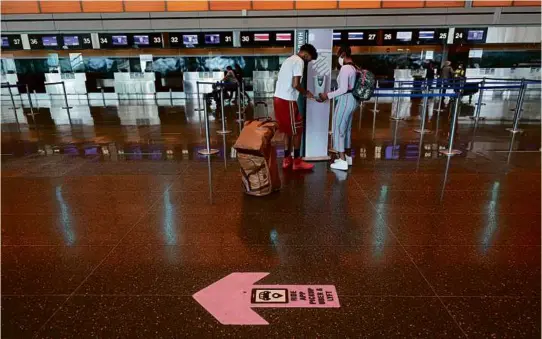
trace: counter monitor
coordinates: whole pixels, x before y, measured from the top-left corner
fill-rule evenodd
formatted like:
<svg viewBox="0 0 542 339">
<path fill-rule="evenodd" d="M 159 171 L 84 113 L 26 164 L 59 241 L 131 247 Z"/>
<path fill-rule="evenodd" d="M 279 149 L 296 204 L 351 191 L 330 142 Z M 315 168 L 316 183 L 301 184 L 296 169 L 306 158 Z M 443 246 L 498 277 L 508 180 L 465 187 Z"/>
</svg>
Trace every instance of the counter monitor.
<svg viewBox="0 0 542 339">
<path fill-rule="evenodd" d="M 341 32 L 333 32 L 333 39 L 334 41 L 338 41 L 341 40 L 342 36 Z"/>
<path fill-rule="evenodd" d="M 2 37 L 2 47 L 8 47 L 10 46 L 8 37 Z"/>
<path fill-rule="evenodd" d="M 205 44 L 209 44 L 214 45 L 220 44 L 220 34 L 205 34 Z"/>
<path fill-rule="evenodd" d="M 255 33 L 254 36 L 254 41 L 260 41 L 258 42 L 265 41 L 265 42 L 269 41 L 269 34 L 267 33 Z"/>
<path fill-rule="evenodd" d="M 128 45 L 128 40 L 126 35 L 113 35 L 111 38 L 112 44 L 115 46 L 124 46 Z"/>
<path fill-rule="evenodd" d="M 469 30 L 467 36 L 467 40 L 483 40 L 484 36 L 484 31 L 482 30 Z"/>
<path fill-rule="evenodd" d="M 190 46 L 197 45 L 198 43 L 198 35 L 196 34 L 191 34 L 189 35 L 183 35 L 183 44 L 186 46 Z"/>
<path fill-rule="evenodd" d="M 134 35 L 133 37 L 135 46 L 136 45 L 149 45 L 150 43 L 149 39 L 150 40 L 148 35 Z"/>
<path fill-rule="evenodd" d="M 42 39 L 42 45 L 45 47 L 54 47 L 58 46 L 57 37 L 55 36 L 43 36 Z"/>
<path fill-rule="evenodd" d="M 419 39 L 426 40 L 430 40 L 434 39 L 435 32 L 433 31 L 419 31 Z"/>
<path fill-rule="evenodd" d="M 364 33 L 362 32 L 348 32 L 348 40 L 363 40 L 364 38 Z"/>
<path fill-rule="evenodd" d="M 410 31 L 400 31 L 396 33 L 396 39 L 403 42 L 407 42 L 412 40 L 412 32 Z"/>
<path fill-rule="evenodd" d="M 292 34 L 290 33 L 276 33 L 276 41 L 291 41 L 292 39 Z"/>
<path fill-rule="evenodd" d="M 63 41 L 65 46 L 79 46 L 79 37 L 77 36 L 63 36 Z"/>
</svg>

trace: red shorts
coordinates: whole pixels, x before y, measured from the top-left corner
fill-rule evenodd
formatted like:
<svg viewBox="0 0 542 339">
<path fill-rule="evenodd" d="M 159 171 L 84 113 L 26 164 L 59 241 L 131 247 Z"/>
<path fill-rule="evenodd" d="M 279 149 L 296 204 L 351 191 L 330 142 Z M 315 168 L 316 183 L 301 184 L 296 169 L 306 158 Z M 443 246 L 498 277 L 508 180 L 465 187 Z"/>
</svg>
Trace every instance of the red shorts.
<svg viewBox="0 0 542 339">
<path fill-rule="evenodd" d="M 296 134 L 300 134 L 302 131 L 302 119 L 298 109 L 297 103 L 294 101 L 290 101 L 282 99 L 283 98 L 274 97 L 274 104 L 275 118 L 278 123 L 280 131 L 290 136 Z"/>
</svg>

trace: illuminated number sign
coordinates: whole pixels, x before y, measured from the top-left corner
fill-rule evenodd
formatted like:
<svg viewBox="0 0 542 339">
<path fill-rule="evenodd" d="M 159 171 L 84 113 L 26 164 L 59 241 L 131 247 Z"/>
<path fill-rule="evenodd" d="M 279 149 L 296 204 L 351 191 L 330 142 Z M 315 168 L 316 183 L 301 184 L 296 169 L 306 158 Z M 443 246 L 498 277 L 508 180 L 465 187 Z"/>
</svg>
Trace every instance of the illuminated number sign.
<svg viewBox="0 0 542 339">
<path fill-rule="evenodd" d="M 185 32 L 181 33 L 177 32 L 168 33 L 169 37 L 169 46 L 173 48 L 202 48 L 225 47 L 233 47 L 233 32 Z"/>
<path fill-rule="evenodd" d="M 2 50 L 21 50 L 23 49 L 22 40 L 20 35 L 3 35 L 1 36 L 2 42 Z"/>
<path fill-rule="evenodd" d="M 163 39 L 161 33 L 135 33 L 131 34 L 125 33 L 109 33 L 107 34 L 99 34 L 99 39 L 100 48 L 159 48 L 163 47 Z"/>
<path fill-rule="evenodd" d="M 336 45 L 347 44 L 351 46 L 365 46 L 378 45 L 379 40 L 378 40 L 380 32 L 377 30 L 369 30 L 354 29 L 346 31 L 333 31 L 333 44 Z"/>
<path fill-rule="evenodd" d="M 486 42 L 487 34 L 487 28 L 455 28 L 454 33 L 453 40 L 454 44 L 482 44 Z"/>
<path fill-rule="evenodd" d="M 253 32 L 241 32 L 240 37 L 240 42 L 242 47 L 263 47 L 267 46 L 288 47 L 294 46 L 295 35 L 293 31 L 255 31 Z"/>
</svg>

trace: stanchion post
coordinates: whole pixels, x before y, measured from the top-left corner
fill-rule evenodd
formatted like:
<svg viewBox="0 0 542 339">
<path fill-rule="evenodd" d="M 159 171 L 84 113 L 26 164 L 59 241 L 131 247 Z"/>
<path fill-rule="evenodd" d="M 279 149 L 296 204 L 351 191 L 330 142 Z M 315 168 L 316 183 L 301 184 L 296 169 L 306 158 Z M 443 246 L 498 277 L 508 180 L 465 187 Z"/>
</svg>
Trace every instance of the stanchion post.
<svg viewBox="0 0 542 339">
<path fill-rule="evenodd" d="M 421 116 L 421 127 L 418 129 L 413 130 L 417 133 L 424 134 L 431 133 L 431 131 L 426 129 L 425 128 L 426 118 L 426 114 L 428 103 L 429 88 L 427 84 L 427 82 L 422 88 L 423 102 Z"/>
<path fill-rule="evenodd" d="M 17 90 L 19 94 L 19 98 L 21 106 L 21 108 L 25 109 L 24 108 L 24 104 L 20 89 L 20 84 L 18 87 L 17 85 Z M 25 86 L 27 86 L 26 84 Z"/>
<path fill-rule="evenodd" d="M 514 134 L 523 132 L 523 130 L 518 128 L 519 124 L 519 122 L 523 108 L 525 93 L 527 88 L 527 84 L 524 79 L 522 79 L 519 91 L 518 100 L 517 100 L 513 126 L 512 128 L 508 128 L 507 130 Z"/>
<path fill-rule="evenodd" d="M 463 153 L 459 150 L 455 149 L 453 149 L 453 145 L 456 128 L 458 118 L 460 94 L 457 94 L 456 97 L 451 125 L 450 130 L 449 145 L 447 150 L 443 150 L 439 151 L 440 153 L 445 155 L 448 156 L 452 156 L 457 155 Z"/>
<path fill-rule="evenodd" d="M 202 150 L 198 150 L 198 154 L 205 155 L 209 156 L 217 153 L 220 152 L 216 149 L 211 149 L 210 146 L 210 130 L 206 104 L 204 107 L 204 115 L 205 127 L 206 137 L 205 135 L 206 141 L 206 149 Z"/>
<path fill-rule="evenodd" d="M 35 125 L 36 125 L 35 118 L 35 113 L 34 113 L 32 100 L 30 95 L 29 90 L 28 84 L 26 84 L 25 87 L 26 87 L 26 91 L 27 97 L 29 102 L 30 114 L 32 117 L 34 124 Z"/>
<path fill-rule="evenodd" d="M 371 110 L 375 113 L 378 113 L 379 111 L 377 107 L 378 103 L 378 96 L 375 96 L 375 100 L 373 110 Z M 377 79 L 376 86 L 376 90 L 378 93 L 379 86 L 379 82 Z"/>
<path fill-rule="evenodd" d="M 61 82 L 62 86 L 64 95 L 65 103 L 66 106 L 64 107 L 63 108 L 67 110 L 67 112 L 69 120 L 70 126 L 72 126 L 72 123 L 70 109 L 71 108 L 68 103 L 68 100 L 65 85 L 64 81 Z"/>
<path fill-rule="evenodd" d="M 241 95 L 241 88 L 240 84 L 237 84 L 237 89 L 238 97 L 237 95 L 238 103 L 238 117 L 237 121 L 239 124 L 239 131 L 241 131 L 243 125 L 243 121 L 241 111 L 241 100 L 242 102 Z"/>
<path fill-rule="evenodd" d="M 224 100 L 223 96 L 224 92 L 224 88 L 222 85 L 220 91 L 221 109 L 222 126 L 222 130 L 216 132 L 219 134 L 227 134 L 231 133 L 231 130 L 226 130 L 225 120 L 224 107 Z"/>
<path fill-rule="evenodd" d="M 100 89 L 101 91 L 101 93 L 103 104 L 104 109 L 106 106 L 106 102 L 105 98 L 104 89 L 102 86 Z"/>
<path fill-rule="evenodd" d="M 18 107 L 15 106 L 15 101 L 14 101 L 12 92 L 11 88 L 11 84 L 8 83 L 7 87 L 9 92 L 12 103 L 12 108 L 14 113 L 17 126 L 18 132 L 21 132 L 20 127 L 19 118 L 18 120 L 17 111 Z"/>
<path fill-rule="evenodd" d="M 170 86 L 169 90 L 170 106 L 173 106 L 172 95 L 172 89 Z M 199 91 L 199 88 L 198 89 Z M 199 101 L 199 98 L 198 99 Z M 199 105 L 199 102 L 198 103 Z"/>
<path fill-rule="evenodd" d="M 35 89 L 33 90 L 35 101 L 36 99 L 37 109 L 40 110 L 39 101 L 38 99 L 36 90 Z"/>
<path fill-rule="evenodd" d="M 198 112 L 198 117 L 200 128 L 200 136 L 202 133 L 202 124 L 201 113 L 203 110 L 205 115 L 206 114 L 206 110 L 207 104 L 206 99 L 203 100 L 204 107 L 202 110 L 201 105 L 200 91 L 199 88 L 200 82 L 198 81 L 196 82 L 197 86 L 197 108 L 194 110 Z M 203 118 L 206 119 L 207 119 L 207 117 Z"/>
<path fill-rule="evenodd" d="M 397 99 L 396 112 L 394 117 L 393 114 L 390 118 L 390 119 L 395 120 L 403 120 L 399 117 L 400 111 L 401 101 L 401 97 L 397 95 Z M 399 83 L 399 89 L 397 90 L 394 89 L 394 93 L 402 94 L 402 90 L 401 92 L 402 87 L 402 83 L 401 82 L 397 82 Z M 393 107 L 393 100 L 395 99 L 392 99 L 392 109 Z"/>
<path fill-rule="evenodd" d="M 480 119 L 480 117 L 481 107 L 484 105 L 483 100 L 483 95 L 485 86 L 485 82 L 486 80 L 484 77 L 483 79 L 480 86 L 479 93 L 475 115 L 473 118 L 475 125 L 474 127 L 476 128 Z"/>
</svg>

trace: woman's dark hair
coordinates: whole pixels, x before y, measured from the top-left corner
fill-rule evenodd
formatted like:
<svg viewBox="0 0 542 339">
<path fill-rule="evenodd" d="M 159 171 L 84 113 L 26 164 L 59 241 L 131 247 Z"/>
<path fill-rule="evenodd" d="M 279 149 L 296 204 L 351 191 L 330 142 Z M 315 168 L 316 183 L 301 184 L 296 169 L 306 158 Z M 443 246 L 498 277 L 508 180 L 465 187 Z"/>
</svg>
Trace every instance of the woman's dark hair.
<svg viewBox="0 0 542 339">
<path fill-rule="evenodd" d="M 229 70 L 233 70 L 231 66 L 227 66 L 226 69 L 226 70 L 231 71 Z"/>
<path fill-rule="evenodd" d="M 347 57 L 351 57 L 352 53 L 350 46 L 344 44 L 340 46 L 338 51 L 338 55 L 340 55 L 344 52 Z"/>
<path fill-rule="evenodd" d="M 300 52 L 302 51 L 306 52 L 310 55 L 312 60 L 317 60 L 318 56 L 318 54 L 315 47 L 313 45 L 309 44 L 305 44 L 300 47 Z"/>
</svg>

